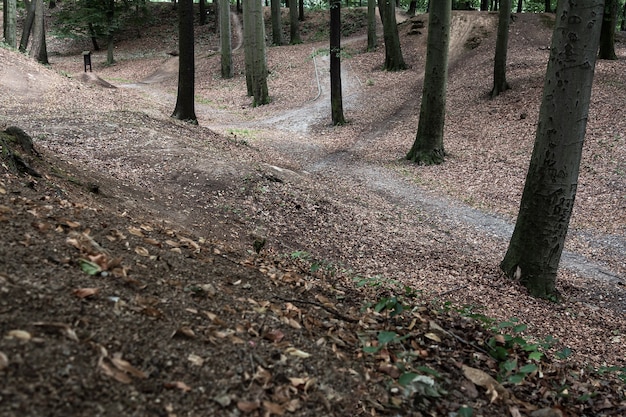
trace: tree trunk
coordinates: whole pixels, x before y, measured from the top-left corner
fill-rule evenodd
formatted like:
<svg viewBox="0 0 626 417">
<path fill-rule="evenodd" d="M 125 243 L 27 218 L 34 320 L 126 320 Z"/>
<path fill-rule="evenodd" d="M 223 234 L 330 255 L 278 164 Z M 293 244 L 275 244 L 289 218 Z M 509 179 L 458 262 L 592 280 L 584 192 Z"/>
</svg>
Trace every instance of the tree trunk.
<svg viewBox="0 0 626 417">
<path fill-rule="evenodd" d="M 621 28 L 620 26 L 621 31 L 626 31 L 626 3 L 625 1 L 622 12 L 622 17 Z"/>
<path fill-rule="evenodd" d="M 232 54 L 231 33 L 230 8 L 230 0 L 219 0 L 220 4 L 219 8 L 220 12 L 220 32 L 221 54 L 221 74 L 222 78 L 233 78 Z"/>
<path fill-rule="evenodd" d="M 108 0 L 108 9 L 106 13 L 107 21 L 107 65 L 111 65 L 115 62 L 113 52 L 114 54 L 114 33 L 113 22 L 115 10 L 115 0 Z"/>
<path fill-rule="evenodd" d="M 35 15 L 35 1 L 24 0 L 24 4 L 27 11 L 27 15 L 23 25 L 22 32 L 19 49 L 21 52 L 25 52 L 28 48 L 28 44 L 34 21 Z"/>
<path fill-rule="evenodd" d="M 206 0 L 199 0 L 199 25 L 202 26 L 206 25 L 207 21 Z"/>
<path fill-rule="evenodd" d="M 605 3 L 600 39 L 599 55 L 599 59 L 616 60 L 617 56 L 615 52 L 615 30 L 619 5 L 617 0 L 606 0 Z"/>
<path fill-rule="evenodd" d="M 422 98 L 417 135 L 414 143 L 406 158 L 414 162 L 427 165 L 443 163 L 445 155 L 443 139 L 445 116 L 447 75 L 448 67 L 448 51 L 450 39 L 451 0 L 437 0 L 430 5 L 430 11 L 428 28 L 427 51 Z"/>
<path fill-rule="evenodd" d="M 193 0 L 179 0 L 178 8 L 179 44 L 179 63 L 178 88 L 176 105 L 172 117 L 181 120 L 186 121 L 193 124 L 197 124 L 197 118 L 195 112 L 195 63 L 193 13 Z"/>
<path fill-rule="evenodd" d="M 489 9 L 489 0 L 481 0 L 480 6 L 480 10 L 483 11 L 488 11 Z"/>
<path fill-rule="evenodd" d="M 246 56 L 246 77 L 249 95 L 253 96 L 253 106 L 258 106 L 268 104 L 270 100 L 268 92 L 267 79 L 267 68 L 265 52 L 265 29 L 263 15 L 262 0 L 244 0 L 244 28 L 248 27 L 247 31 L 244 37 Z"/>
<path fill-rule="evenodd" d="M 333 0 L 330 6 L 330 70 L 331 92 L 331 113 L 333 125 L 342 125 L 346 123 L 343 112 L 341 78 L 341 0 Z"/>
<path fill-rule="evenodd" d="M 508 277 L 519 279 L 533 296 L 550 299 L 559 298 L 555 286 L 557 270 L 563 249 L 575 198 L 596 58 L 599 43 L 603 0 L 558 1 L 556 25 L 554 30 L 536 134 L 536 138 L 515 227 L 507 252 L 500 266 Z"/>
<path fill-rule="evenodd" d="M 298 19 L 299 21 L 303 21 L 305 20 L 304 7 L 304 0 L 299 0 L 298 3 L 298 12 L 299 10 Z"/>
<path fill-rule="evenodd" d="M 508 43 L 511 4 L 511 0 L 500 0 L 499 18 L 497 34 L 496 47 L 494 62 L 494 80 L 493 87 L 490 94 L 492 98 L 509 89 L 510 87 L 506 79 L 506 67 Z"/>
<path fill-rule="evenodd" d="M 376 0 L 368 0 L 367 7 L 368 5 L 368 13 L 367 17 L 368 21 L 368 27 L 367 32 L 368 36 L 367 51 L 374 51 L 377 45 L 376 20 Z"/>
<path fill-rule="evenodd" d="M 107 65 L 112 65 L 115 63 L 114 56 L 114 37 L 113 33 L 110 33 L 107 37 L 107 62 L 106 60 Z"/>
<path fill-rule="evenodd" d="M 33 33 L 33 39 L 31 47 L 30 56 L 43 64 L 49 64 L 47 53 L 47 50 L 45 32 L 45 18 L 43 0 L 34 0 L 35 4 L 35 15 Z"/>
<path fill-rule="evenodd" d="M 545 0 L 545 12 L 548 13 L 552 13 L 551 0 Z"/>
<path fill-rule="evenodd" d="M 89 30 L 93 47 L 95 51 L 99 51 L 100 49 L 97 39 L 96 33 L 92 23 L 89 23 Z"/>
<path fill-rule="evenodd" d="M 254 22 L 251 17 L 251 4 L 253 0 L 243 0 L 242 4 L 243 14 L 243 26 L 244 48 L 244 59 L 247 95 L 251 97 L 253 96 L 253 62 L 254 26 Z"/>
<path fill-rule="evenodd" d="M 523 9 L 523 0 L 518 0 L 517 7 L 517 13 L 522 13 Z"/>
<path fill-rule="evenodd" d="M 390 71 L 397 71 L 406 69 L 406 65 L 403 59 L 399 37 L 395 12 L 395 0 L 378 0 L 379 10 L 383 25 L 383 29 L 385 49 L 385 58 L 384 69 Z"/>
<path fill-rule="evenodd" d="M 298 7 L 297 0 L 289 0 L 290 29 L 290 44 L 298 44 L 302 43 L 300 36 L 299 29 L 298 11 Z"/>
<path fill-rule="evenodd" d="M 5 25 L 5 43 L 13 48 L 17 48 L 17 37 L 16 16 L 17 12 L 16 7 L 16 0 L 8 0 L 4 15 L 6 20 Z"/>
<path fill-rule="evenodd" d="M 411 16 L 415 16 L 416 14 L 417 4 L 417 0 L 410 0 L 409 7 L 407 11 L 407 15 Z"/>
<path fill-rule="evenodd" d="M 271 12 L 272 34 L 273 45 L 279 46 L 283 44 L 282 35 L 282 29 L 281 6 L 281 0 L 271 0 Z"/>
</svg>

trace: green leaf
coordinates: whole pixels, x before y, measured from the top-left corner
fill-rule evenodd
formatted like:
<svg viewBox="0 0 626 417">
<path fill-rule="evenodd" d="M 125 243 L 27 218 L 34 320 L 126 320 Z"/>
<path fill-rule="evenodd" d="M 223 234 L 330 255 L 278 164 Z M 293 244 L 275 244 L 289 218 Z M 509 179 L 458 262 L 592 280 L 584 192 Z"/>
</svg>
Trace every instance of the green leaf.
<svg viewBox="0 0 626 417">
<path fill-rule="evenodd" d="M 89 275 L 90 275 L 94 276 L 99 274 L 102 270 L 101 270 L 100 266 L 92 262 L 81 258 L 78 262 L 82 270 Z"/>
<path fill-rule="evenodd" d="M 498 324 L 497 329 L 509 328 L 514 326 L 514 323 L 510 322 L 502 322 Z"/>
<path fill-rule="evenodd" d="M 518 374 L 511 375 L 508 379 L 508 382 L 515 384 L 518 384 L 522 382 L 525 376 L 526 375 L 522 374 L 518 373 Z"/>
<path fill-rule="evenodd" d="M 518 324 L 520 325 L 516 325 L 513 329 L 514 332 L 519 333 L 524 331 L 528 329 L 526 328 L 529 327 L 525 324 Z"/>
<path fill-rule="evenodd" d="M 474 413 L 474 410 L 470 407 L 463 405 L 458 411 L 457 413 L 459 417 L 473 417 Z"/>
<path fill-rule="evenodd" d="M 416 369 L 426 374 L 432 375 L 438 378 L 441 376 L 437 371 L 430 368 L 426 366 L 418 366 Z"/>
<path fill-rule="evenodd" d="M 543 353 L 536 351 L 529 354 L 529 359 L 531 360 L 540 361 L 543 356 Z"/>
<path fill-rule="evenodd" d="M 366 353 L 372 353 L 370 354 L 377 353 L 381 348 L 382 347 L 375 346 L 364 346 L 362 350 Z"/>
<path fill-rule="evenodd" d="M 378 340 L 381 345 L 385 345 L 393 341 L 397 338 L 398 335 L 394 332 L 385 331 L 381 331 L 378 335 Z"/>
<path fill-rule="evenodd" d="M 412 382 L 418 375 L 419 374 L 408 372 L 410 373 L 405 373 L 403 374 L 399 377 L 398 382 L 401 386 L 406 386 Z"/>
<path fill-rule="evenodd" d="M 556 352 L 556 354 L 555 354 L 558 359 L 565 359 L 570 356 L 571 356 L 572 352 L 572 350 L 571 349 L 566 347 L 560 351 Z"/>
<path fill-rule="evenodd" d="M 504 361 L 503 368 L 507 371 L 512 371 L 517 368 L 517 359 L 512 359 L 505 362 Z"/>
<path fill-rule="evenodd" d="M 536 364 L 526 364 L 519 369 L 519 372 L 526 374 L 529 374 L 536 371 L 538 368 Z"/>
</svg>

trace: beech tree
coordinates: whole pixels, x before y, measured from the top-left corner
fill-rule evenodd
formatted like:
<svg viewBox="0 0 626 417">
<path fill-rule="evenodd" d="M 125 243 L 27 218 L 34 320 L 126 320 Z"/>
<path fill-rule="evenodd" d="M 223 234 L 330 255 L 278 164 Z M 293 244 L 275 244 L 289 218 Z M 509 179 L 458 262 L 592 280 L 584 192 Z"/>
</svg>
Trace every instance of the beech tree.
<svg viewBox="0 0 626 417">
<path fill-rule="evenodd" d="M 515 228 L 501 267 L 507 276 L 518 279 L 534 296 L 551 299 L 559 298 L 555 287 L 556 275 L 562 253 L 576 194 L 578 177 L 600 35 L 604 0 L 579 0 L 574 1 L 559 1 L 556 13 L 556 25 L 553 34 L 533 152 L 530 162 Z"/>
<path fill-rule="evenodd" d="M 45 31 L 46 33 L 45 24 L 45 14 L 43 0 L 33 0 L 35 3 L 35 12 L 33 32 L 33 39 L 30 52 L 30 56 L 43 64 L 49 64 L 48 60 L 46 40 Z"/>
<path fill-rule="evenodd" d="M 289 0 L 290 29 L 290 44 L 295 45 L 293 44 L 298 44 L 302 43 L 300 36 L 299 28 L 298 9 L 298 5 L 297 0 Z"/>
<path fill-rule="evenodd" d="M 6 44 L 13 48 L 17 48 L 17 40 L 16 17 L 16 0 L 7 0 L 4 7 L 4 38 Z"/>
<path fill-rule="evenodd" d="M 244 37 L 246 77 L 249 95 L 253 96 L 253 106 L 265 105 L 270 102 L 267 83 L 267 68 L 265 52 L 265 34 L 262 3 L 262 0 L 244 0 Z"/>
<path fill-rule="evenodd" d="M 25 9 L 27 10 L 27 14 L 23 26 L 22 31 L 22 35 L 20 41 L 19 50 L 24 53 L 27 49 L 30 36 L 34 21 L 35 15 L 35 1 L 24 0 Z"/>
<path fill-rule="evenodd" d="M 331 92 L 331 112 L 333 125 L 342 125 L 346 122 L 344 117 L 342 99 L 341 74 L 341 0 L 333 0 L 330 5 L 330 70 Z"/>
<path fill-rule="evenodd" d="M 618 8 L 619 8 L 618 0 L 606 0 L 605 2 L 600 39 L 599 55 L 599 59 L 616 60 L 617 56 L 615 52 L 615 29 L 617 21 Z"/>
<path fill-rule="evenodd" d="M 220 33 L 221 55 L 221 74 L 222 78 L 233 78 L 232 51 L 230 12 L 230 0 L 220 0 L 220 4 L 219 8 L 220 14 Z"/>
<path fill-rule="evenodd" d="M 177 119 L 186 121 L 193 124 L 197 124 L 197 118 L 195 112 L 195 62 L 193 14 L 193 0 L 178 0 L 178 7 L 179 56 L 178 92 L 176 104 L 172 117 Z"/>
<path fill-rule="evenodd" d="M 383 26 L 383 30 L 385 49 L 385 58 L 384 69 L 390 71 L 397 71 L 406 69 L 406 65 L 403 58 L 398 31 L 395 13 L 395 0 L 378 0 L 379 11 Z"/>
<path fill-rule="evenodd" d="M 368 10 L 367 19 L 368 24 L 367 29 L 368 40 L 367 47 L 367 51 L 375 51 L 377 44 L 376 21 L 376 0 L 368 0 L 367 3 Z"/>
<path fill-rule="evenodd" d="M 448 52 L 450 37 L 451 0 L 439 0 L 431 2 L 430 6 L 427 43 L 427 52 L 422 97 L 417 135 L 413 145 L 406 158 L 416 163 L 428 165 L 443 163 L 445 155 L 443 137 L 445 117 L 447 75 L 448 69 Z"/>
<path fill-rule="evenodd" d="M 493 87 L 490 94 L 492 98 L 509 89 L 510 87 L 506 79 L 506 67 L 508 43 L 511 5 L 511 0 L 500 0 L 499 9 L 499 18 L 497 34 L 496 47 L 494 62 L 494 72 Z"/>
<path fill-rule="evenodd" d="M 281 4 L 280 0 L 271 0 L 270 4 L 271 6 L 271 13 L 272 35 L 272 41 L 274 45 L 279 46 L 283 44 L 282 35 L 282 27 L 281 8 Z"/>
</svg>

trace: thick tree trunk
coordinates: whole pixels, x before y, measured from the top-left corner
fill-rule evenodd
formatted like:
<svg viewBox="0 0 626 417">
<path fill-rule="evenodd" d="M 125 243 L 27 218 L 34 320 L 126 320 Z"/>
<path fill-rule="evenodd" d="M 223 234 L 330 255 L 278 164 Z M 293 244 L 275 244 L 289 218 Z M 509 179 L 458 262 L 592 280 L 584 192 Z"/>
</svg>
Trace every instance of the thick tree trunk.
<svg viewBox="0 0 626 417">
<path fill-rule="evenodd" d="M 376 20 L 376 0 L 367 0 L 368 12 L 368 27 L 367 32 L 368 36 L 367 51 L 374 51 L 377 45 Z"/>
<path fill-rule="evenodd" d="M 299 21 L 303 21 L 305 20 L 304 7 L 304 0 L 299 0 L 298 3 L 298 11 L 299 11 L 298 15 L 298 19 Z"/>
<path fill-rule="evenodd" d="M 481 0 L 480 6 L 480 10 L 483 11 L 488 11 L 489 9 L 489 0 Z"/>
<path fill-rule="evenodd" d="M 605 3 L 600 39 L 599 55 L 599 59 L 616 60 L 617 56 L 615 52 L 615 29 L 617 21 L 618 8 L 619 8 L 618 0 L 606 0 Z"/>
<path fill-rule="evenodd" d="M 35 1 L 24 0 L 24 2 L 27 13 L 22 30 L 22 34 L 20 42 L 19 50 L 24 53 L 27 49 L 34 21 L 35 15 Z"/>
<path fill-rule="evenodd" d="M 253 106 L 258 106 L 268 104 L 270 100 L 268 92 L 267 79 L 267 68 L 265 52 L 265 28 L 263 16 L 262 0 L 244 0 L 244 20 L 248 25 L 248 31 L 247 42 L 245 46 L 246 54 L 246 59 L 250 61 L 246 66 L 246 71 L 250 73 L 250 88 L 253 99 Z M 249 17 L 245 17 L 246 12 Z"/>
<path fill-rule="evenodd" d="M 331 113 L 333 125 L 342 125 L 346 123 L 343 112 L 342 94 L 341 79 L 341 0 L 333 0 L 330 6 L 330 70 L 331 92 Z"/>
<path fill-rule="evenodd" d="M 107 37 L 107 62 L 106 60 L 107 65 L 112 65 L 115 63 L 114 54 L 114 36 L 111 32 Z"/>
<path fill-rule="evenodd" d="M 282 35 L 282 29 L 281 6 L 281 0 L 271 0 L 271 12 L 272 34 L 272 40 L 274 45 L 279 46 L 283 44 Z"/>
<path fill-rule="evenodd" d="M 302 43 L 300 36 L 299 29 L 298 11 L 298 7 L 297 0 L 289 0 L 290 29 L 290 44 L 298 44 Z"/>
<path fill-rule="evenodd" d="M 417 163 L 429 165 L 443 163 L 445 155 L 443 137 L 446 101 L 446 90 L 448 66 L 448 51 L 450 39 L 451 0 L 437 0 L 430 5 L 430 11 L 428 28 L 427 51 L 422 98 L 417 135 L 414 143 L 406 158 Z"/>
<path fill-rule="evenodd" d="M 8 0 L 4 15 L 6 19 L 5 26 L 5 40 L 6 44 L 13 48 L 17 48 L 17 39 L 16 16 L 17 13 L 16 8 L 16 0 Z"/>
<path fill-rule="evenodd" d="M 555 285 L 557 271 L 563 249 L 576 194 L 578 177 L 591 93 L 596 57 L 599 43 L 603 0 L 558 1 L 556 25 L 553 35 L 534 147 L 527 175 L 516 225 L 507 252 L 500 266 L 509 277 L 519 279 L 532 295 L 543 298 L 554 299 L 559 298 Z"/>
<path fill-rule="evenodd" d="M 406 65 L 403 59 L 399 37 L 395 12 L 395 0 L 378 0 L 379 10 L 383 25 L 383 29 L 385 49 L 385 58 L 384 69 L 390 71 L 397 71 L 406 69 Z"/>
<path fill-rule="evenodd" d="M 108 0 L 108 9 L 106 13 L 107 19 L 107 33 L 108 31 L 107 40 L 107 65 L 111 65 L 115 62 L 114 57 L 114 32 L 113 23 L 115 11 L 115 0 Z"/>
<path fill-rule="evenodd" d="M 33 33 L 33 39 L 31 47 L 30 56 L 43 64 L 47 64 L 49 63 L 48 59 L 46 42 L 45 31 L 45 18 L 43 0 L 34 0 L 35 4 L 35 15 Z"/>
<path fill-rule="evenodd" d="M 509 29 L 511 4 L 511 0 L 500 0 L 499 18 L 497 34 L 496 47 L 494 62 L 494 80 L 493 87 L 490 94 L 492 98 L 509 89 L 510 87 L 506 79 L 506 69 Z"/>
<path fill-rule="evenodd" d="M 177 119 L 186 121 L 190 123 L 197 124 L 197 118 L 195 112 L 195 57 L 194 42 L 193 9 L 193 0 L 179 0 L 178 8 L 179 44 L 179 64 L 178 89 L 176 105 L 172 117 Z"/>
<path fill-rule="evenodd" d="M 220 13 L 220 32 L 221 54 L 221 74 L 222 78 L 233 78 L 232 53 L 231 33 L 230 10 L 230 0 L 219 0 L 221 4 L 219 5 Z"/>
</svg>

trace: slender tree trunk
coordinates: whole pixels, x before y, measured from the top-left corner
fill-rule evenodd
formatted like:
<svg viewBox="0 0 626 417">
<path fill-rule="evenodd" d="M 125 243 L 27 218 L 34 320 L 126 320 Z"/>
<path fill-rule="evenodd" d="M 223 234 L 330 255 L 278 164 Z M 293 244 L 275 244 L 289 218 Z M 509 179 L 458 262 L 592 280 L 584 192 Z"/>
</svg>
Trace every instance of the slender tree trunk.
<svg viewBox="0 0 626 417">
<path fill-rule="evenodd" d="M 298 3 L 298 12 L 299 10 L 298 19 L 299 21 L 303 21 L 305 20 L 304 7 L 304 0 L 299 0 Z"/>
<path fill-rule="evenodd" d="M 252 97 L 254 89 L 253 86 L 253 59 L 254 29 L 254 22 L 252 18 L 251 7 L 254 7 L 250 4 L 253 0 L 243 0 L 242 4 L 243 12 L 243 26 L 244 48 L 244 58 L 247 93 L 248 96 Z"/>
<path fill-rule="evenodd" d="M 376 20 L 376 0 L 368 0 L 367 6 L 368 6 L 368 28 L 367 30 L 368 38 L 367 51 L 374 51 L 377 45 Z"/>
<path fill-rule="evenodd" d="M 114 35 L 113 22 L 115 10 L 115 0 L 108 0 L 108 9 L 106 13 L 107 19 L 107 33 L 108 31 L 107 40 L 107 65 L 111 65 L 115 62 L 114 57 Z"/>
<path fill-rule="evenodd" d="M 282 27 L 281 8 L 281 4 L 280 0 L 271 0 L 271 15 L 272 31 L 272 35 L 273 45 L 279 46 L 283 44 L 282 35 Z"/>
<path fill-rule="evenodd" d="M 111 32 L 107 37 L 107 65 L 112 65 L 115 63 L 114 54 L 114 36 Z"/>
<path fill-rule="evenodd" d="M 532 295 L 543 298 L 558 299 L 558 292 L 555 286 L 557 271 L 563 249 L 576 194 L 579 169 L 586 126 L 603 13 L 603 0 L 558 1 L 556 25 L 553 35 L 534 147 L 527 175 L 516 225 L 506 254 L 500 266 L 508 277 L 519 279 Z"/>
<path fill-rule="evenodd" d="M 199 0 L 199 25 L 202 26 L 206 25 L 207 21 L 207 19 L 206 0 Z"/>
<path fill-rule="evenodd" d="M 509 89 L 510 87 L 506 79 L 506 69 L 509 29 L 511 4 L 511 0 L 500 0 L 499 18 L 497 34 L 496 47 L 494 62 L 494 80 L 493 87 L 490 94 L 492 98 Z"/>
<path fill-rule="evenodd" d="M 16 16 L 17 12 L 16 7 L 16 0 L 8 0 L 6 8 L 4 10 L 4 14 L 6 15 L 5 30 L 5 41 L 10 47 L 15 48 L 17 47 L 17 39 Z"/>
<path fill-rule="evenodd" d="M 626 1 L 623 7 L 622 14 L 622 15 L 621 28 L 620 26 L 621 31 L 626 31 Z"/>
<path fill-rule="evenodd" d="M 481 0 L 480 6 L 480 10 L 483 11 L 488 11 L 489 9 L 489 0 Z"/>
<path fill-rule="evenodd" d="M 615 29 L 617 21 L 618 8 L 619 8 L 618 0 L 606 0 L 605 3 L 600 39 L 599 56 L 600 59 L 612 60 L 616 60 L 617 56 L 615 52 Z"/>
<path fill-rule="evenodd" d="M 385 58 L 384 69 L 390 71 L 397 71 L 406 69 L 406 65 L 403 59 L 399 37 L 395 12 L 395 0 L 378 0 L 379 10 L 383 25 L 383 29 L 385 49 Z"/>
<path fill-rule="evenodd" d="M 331 112 L 333 125 L 342 125 L 346 123 L 343 112 L 342 94 L 341 79 L 341 0 L 333 0 L 330 6 L 330 69 L 331 91 Z"/>
<path fill-rule="evenodd" d="M 92 23 L 89 23 L 89 30 L 93 47 L 95 51 L 99 51 L 100 49 L 97 39 L 96 33 Z"/>
<path fill-rule="evenodd" d="M 24 2 L 27 13 L 26 19 L 25 19 L 22 31 L 22 36 L 20 42 L 19 51 L 24 52 L 28 49 L 28 45 L 34 21 L 35 15 L 35 1 L 24 0 Z"/>
<path fill-rule="evenodd" d="M 416 12 L 417 4 L 417 0 L 410 0 L 409 7 L 407 11 L 407 15 L 411 16 L 415 16 Z"/>
<path fill-rule="evenodd" d="M 194 40 L 193 13 L 193 0 L 179 0 L 178 9 L 179 43 L 179 62 L 178 89 L 176 105 L 172 117 L 181 120 L 186 121 L 193 124 L 197 124 L 197 118 L 195 112 L 195 59 Z"/>
<path fill-rule="evenodd" d="M 298 9 L 298 5 L 297 0 L 289 0 L 290 27 L 290 44 L 298 44 L 302 43 L 300 36 L 299 30 Z"/>
<path fill-rule="evenodd" d="M 523 9 L 523 0 L 518 0 L 517 7 L 517 13 L 522 13 Z"/>
<path fill-rule="evenodd" d="M 548 13 L 552 13 L 552 11 L 551 0 L 545 0 L 545 12 Z"/>
<path fill-rule="evenodd" d="M 220 0 L 220 32 L 221 54 L 221 74 L 222 78 L 233 78 L 232 54 L 231 33 L 230 8 L 230 0 Z"/>
<path fill-rule="evenodd" d="M 35 0 L 35 16 L 33 32 L 33 39 L 31 47 L 30 56 L 43 64 L 49 64 L 48 59 L 46 42 L 45 31 L 45 17 L 43 0 Z"/>
<path fill-rule="evenodd" d="M 251 46 L 252 52 L 252 84 L 253 106 L 258 106 L 268 104 L 270 100 L 267 83 L 267 68 L 265 50 L 265 29 L 262 4 L 261 0 L 243 0 L 250 3 L 250 9 L 252 28 L 254 35 L 252 39 L 253 42 Z"/>
<path fill-rule="evenodd" d="M 429 16 L 426 63 L 422 97 L 417 135 L 414 143 L 406 158 L 417 163 L 427 165 L 443 163 L 445 155 L 443 139 L 443 134 L 445 118 L 446 92 L 448 65 L 448 51 L 450 39 L 451 0 L 439 0 L 431 3 Z"/>
<path fill-rule="evenodd" d="M 7 20 L 8 20 L 8 16 L 6 12 L 3 12 L 3 39 L 6 38 L 7 34 L 7 29 L 8 25 Z M 2 0 L 2 10 L 5 11 L 8 9 L 8 0 Z"/>
</svg>

